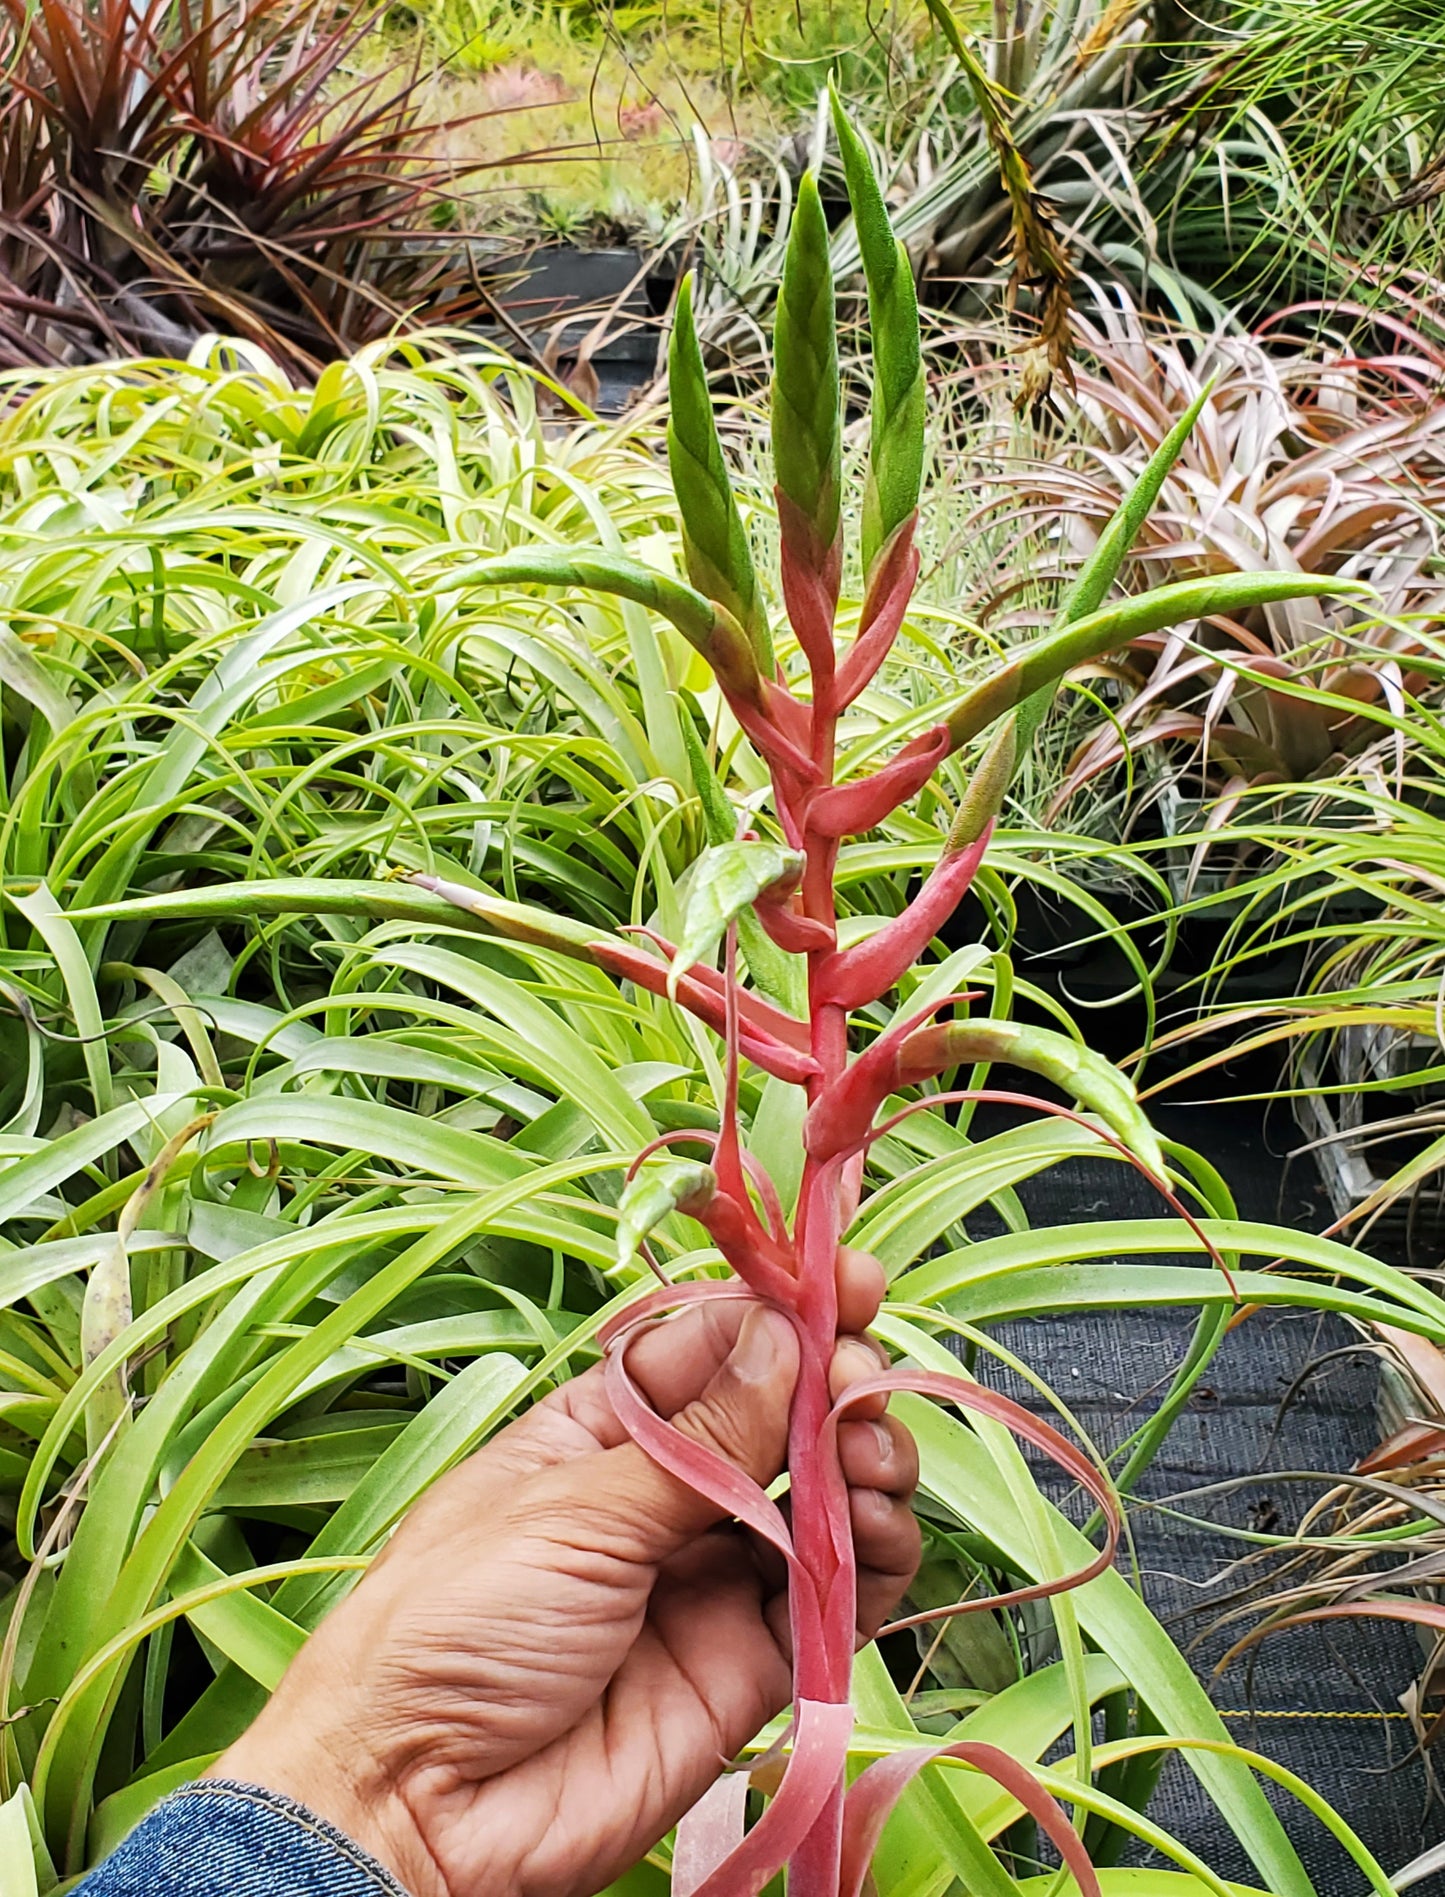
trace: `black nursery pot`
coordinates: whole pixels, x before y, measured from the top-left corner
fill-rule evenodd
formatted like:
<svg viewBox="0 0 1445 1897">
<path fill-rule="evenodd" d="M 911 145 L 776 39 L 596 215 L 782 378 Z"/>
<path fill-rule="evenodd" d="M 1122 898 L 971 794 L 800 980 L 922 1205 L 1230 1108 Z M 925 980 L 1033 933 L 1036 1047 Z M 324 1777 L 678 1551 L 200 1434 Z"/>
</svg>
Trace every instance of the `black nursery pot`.
<svg viewBox="0 0 1445 1897">
<path fill-rule="evenodd" d="M 608 317 L 608 335 L 588 352 L 599 386 L 596 406 L 604 413 L 618 413 L 634 395 L 652 381 L 657 371 L 660 325 L 675 291 L 680 258 L 671 252 L 655 258 L 629 245 L 588 249 L 562 243 L 477 260 L 495 302 L 509 322 L 478 325 L 480 335 L 515 350 L 520 329 L 538 361 L 547 350 L 564 378 L 599 320 Z"/>
</svg>

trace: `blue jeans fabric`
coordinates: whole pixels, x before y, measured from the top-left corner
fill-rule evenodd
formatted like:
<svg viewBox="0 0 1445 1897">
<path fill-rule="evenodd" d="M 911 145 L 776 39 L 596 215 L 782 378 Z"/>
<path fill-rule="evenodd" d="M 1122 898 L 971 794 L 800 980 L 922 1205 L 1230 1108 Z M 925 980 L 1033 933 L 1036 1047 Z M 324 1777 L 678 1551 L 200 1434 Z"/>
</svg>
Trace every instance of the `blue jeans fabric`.
<svg viewBox="0 0 1445 1897">
<path fill-rule="evenodd" d="M 220 1779 L 188 1785 L 164 1800 L 75 1891 L 72 1897 L 408 1897 L 396 1880 L 340 1831 L 295 1801 L 257 1787 Z"/>
</svg>

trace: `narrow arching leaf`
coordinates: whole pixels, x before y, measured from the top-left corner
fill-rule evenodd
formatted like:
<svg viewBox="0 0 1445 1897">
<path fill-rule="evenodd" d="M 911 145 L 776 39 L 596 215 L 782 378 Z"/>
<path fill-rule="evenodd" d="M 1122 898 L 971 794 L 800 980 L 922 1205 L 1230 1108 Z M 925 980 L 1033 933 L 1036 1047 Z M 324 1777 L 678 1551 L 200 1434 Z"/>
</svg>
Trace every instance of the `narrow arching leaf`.
<svg viewBox="0 0 1445 1897">
<path fill-rule="evenodd" d="M 1017 1022 L 968 1020 L 922 1028 L 902 1042 L 899 1077 L 906 1084 L 964 1063 L 1006 1062 L 1052 1081 L 1092 1111 L 1131 1149 L 1157 1178 L 1164 1178 L 1166 1169 L 1158 1138 L 1138 1102 L 1134 1086 L 1115 1065 L 1068 1036 Z"/>
<path fill-rule="evenodd" d="M 544 547 L 524 552 L 496 556 L 447 576 L 443 590 L 452 591 L 519 585 L 584 588 L 621 597 L 647 607 L 665 617 L 712 666 L 720 681 L 749 700 L 757 697 L 760 674 L 752 640 L 728 610 L 692 588 L 627 556 Z"/>
<path fill-rule="evenodd" d="M 1025 647 L 969 692 L 946 720 L 949 739 L 955 748 L 1075 666 L 1143 635 L 1192 620 L 1246 612 L 1273 601 L 1301 598 L 1364 595 L 1371 590 L 1359 582 L 1330 577 L 1250 572 L 1173 583 L 1088 614 Z"/>
</svg>

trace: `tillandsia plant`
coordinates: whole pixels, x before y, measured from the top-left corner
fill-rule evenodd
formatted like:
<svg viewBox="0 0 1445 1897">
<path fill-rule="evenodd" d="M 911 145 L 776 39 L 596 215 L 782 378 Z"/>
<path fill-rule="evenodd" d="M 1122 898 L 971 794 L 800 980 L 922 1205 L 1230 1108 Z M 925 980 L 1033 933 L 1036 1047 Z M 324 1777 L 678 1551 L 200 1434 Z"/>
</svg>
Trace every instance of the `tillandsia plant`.
<svg viewBox="0 0 1445 1897">
<path fill-rule="evenodd" d="M 700 1222 L 736 1277 L 659 1289 L 626 1307 L 602 1332 L 616 1411 L 647 1453 L 779 1549 L 789 1568 L 795 1690 L 788 1764 L 762 1818 L 744 1835 L 746 1778 L 726 1776 L 683 1825 L 674 1887 L 710 1897 L 757 1892 L 786 1864 L 794 1897 L 858 1897 L 891 1802 L 933 1750 L 891 1756 L 846 1787 L 855 1625 L 855 1563 L 835 1436 L 845 1403 L 892 1390 L 924 1391 L 1002 1422 L 1047 1453 L 1099 1505 L 1104 1545 L 1081 1571 L 970 1607 L 1058 1594 L 1095 1576 L 1112 1561 L 1120 1514 L 1109 1484 L 1073 1446 L 1018 1405 L 964 1378 L 908 1368 L 875 1377 L 833 1406 L 825 1371 L 836 1337 L 835 1254 L 859 1204 L 869 1146 L 908 1113 L 979 1096 L 979 1089 L 925 1093 L 886 1112 L 891 1097 L 978 1064 L 1011 1063 L 1062 1087 L 1166 1193 L 1164 1155 L 1126 1079 L 1061 1033 L 960 1013 L 975 996 L 948 991 L 897 1017 L 855 1055 L 851 1020 L 897 988 L 974 881 L 1015 762 L 1066 668 L 1145 631 L 1199 615 L 1319 591 L 1319 579 L 1240 573 L 1185 583 L 1104 607 L 1114 576 L 1199 408 L 1197 403 L 1170 434 L 1105 532 L 1048 634 L 952 697 L 944 713 L 872 774 L 840 782 L 840 725 L 890 657 L 919 568 L 912 539 L 922 480 L 925 379 L 912 277 L 862 145 L 834 104 L 867 281 L 875 374 L 869 467 L 860 509 L 864 602 L 856 637 L 841 651 L 833 634 L 844 556 L 840 391 L 827 222 L 811 176 L 798 191 L 776 320 L 772 420 L 783 595 L 796 651 L 780 664 L 717 435 L 685 287 L 671 345 L 669 448 L 691 585 L 607 553 L 522 552 L 484 561 L 453 579 L 458 586 L 553 583 L 597 588 L 653 606 L 707 659 L 726 704 L 770 772 L 775 829 L 741 828 L 694 746 L 701 796 L 719 840 L 698 867 L 680 939 L 620 943 L 427 874 L 413 879 L 507 934 L 590 959 L 645 990 L 668 995 L 726 1040 L 726 1081 L 709 1163 L 653 1156 L 698 1129 L 663 1134 L 637 1155 L 618 1213 L 622 1263 L 674 1209 Z M 637 1327 L 693 1298 L 763 1297 L 790 1316 L 802 1345 L 790 1436 L 790 1517 L 732 1466 L 652 1413 L 629 1378 L 626 1349 Z M 842 839 L 872 831 L 989 725 L 998 726 L 974 770 L 937 864 L 909 906 L 865 940 L 840 941 L 833 880 Z M 801 1174 L 791 1223 L 773 1179 L 741 1140 L 737 1093 L 742 1059 L 807 1093 Z M 1025 1767 L 992 1746 L 957 1748 L 1037 1817 L 1085 1893 L 1100 1888 L 1076 1833 Z M 806 967 L 806 1019 L 770 996 L 790 991 L 769 972 L 790 957 Z M 740 978 L 740 936 L 754 986 Z"/>
</svg>

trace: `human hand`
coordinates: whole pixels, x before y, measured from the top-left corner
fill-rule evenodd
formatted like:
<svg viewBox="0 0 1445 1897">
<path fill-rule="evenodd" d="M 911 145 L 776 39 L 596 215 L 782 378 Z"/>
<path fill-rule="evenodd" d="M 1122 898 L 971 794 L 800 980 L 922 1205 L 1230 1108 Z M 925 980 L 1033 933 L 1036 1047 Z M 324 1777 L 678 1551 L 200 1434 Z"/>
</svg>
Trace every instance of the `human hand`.
<svg viewBox="0 0 1445 1897">
<path fill-rule="evenodd" d="M 613 1412 L 599 1366 L 565 1384 L 436 1484 L 412 1511 L 362 1581 L 308 1641 L 255 1725 L 214 1764 L 210 1775 L 248 1781 L 295 1797 L 344 1830 L 421 1897 L 584 1897 L 606 1885 L 655 1843 L 791 1695 L 786 1592 L 780 1561 L 632 1443 Z M 767 1485 L 784 1467 L 789 1406 L 798 1369 L 798 1339 L 781 1312 L 741 1300 L 695 1305 L 639 1337 L 629 1349 L 629 1372 L 654 1409 Z M 913 1441 L 876 1398 L 862 1400 L 838 1432 L 859 1567 L 859 1641 L 869 1639 L 897 1603 L 917 1564 L 920 1543 L 910 1504 L 918 1470 Z M 838 1268 L 839 1329 L 861 1334 L 876 1314 L 885 1283 L 875 1259 L 842 1250 Z M 877 1348 L 858 1334 L 840 1337 L 829 1375 L 834 1395 L 880 1369 Z"/>
</svg>

